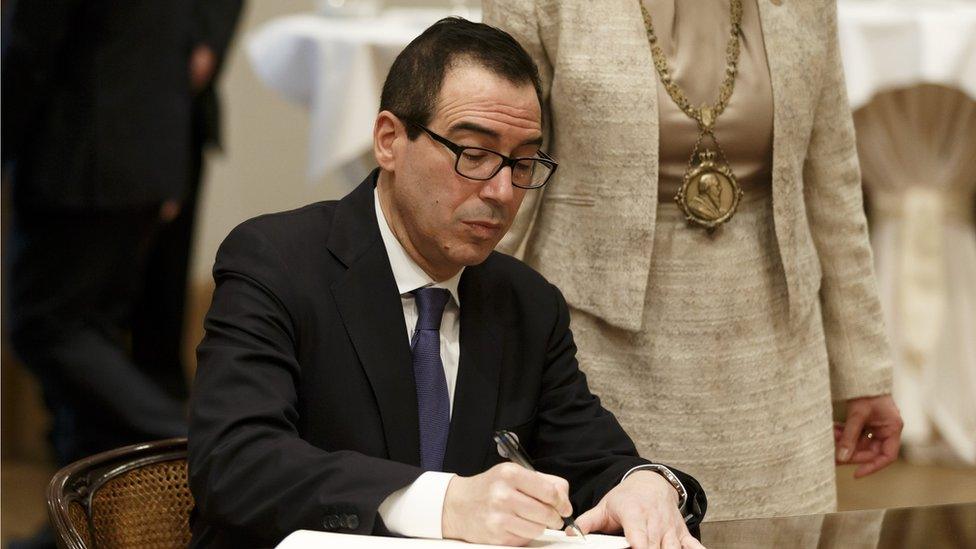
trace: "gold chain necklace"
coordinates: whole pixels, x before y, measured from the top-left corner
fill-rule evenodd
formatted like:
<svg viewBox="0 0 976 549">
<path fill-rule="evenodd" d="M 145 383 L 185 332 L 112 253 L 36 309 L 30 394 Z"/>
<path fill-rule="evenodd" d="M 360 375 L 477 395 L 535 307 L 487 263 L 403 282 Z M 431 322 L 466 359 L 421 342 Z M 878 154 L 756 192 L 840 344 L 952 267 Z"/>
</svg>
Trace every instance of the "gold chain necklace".
<svg viewBox="0 0 976 549">
<path fill-rule="evenodd" d="M 720 87 L 718 100 L 711 106 L 704 104 L 694 107 L 681 89 L 672 79 L 665 55 L 658 44 L 651 17 L 642 0 L 637 0 L 640 5 L 655 67 L 662 83 L 674 103 L 688 116 L 698 122 L 699 134 L 689 160 L 683 183 L 675 199 L 688 220 L 711 230 L 732 218 L 735 212 L 743 192 L 740 188 L 722 149 L 714 133 L 714 126 L 718 117 L 726 108 L 732 95 L 739 57 L 742 11 L 741 0 L 730 0 L 731 22 L 730 36 L 726 49 L 726 76 Z M 702 149 L 701 145 L 706 135 L 713 142 L 718 153 L 708 148 Z"/>
</svg>

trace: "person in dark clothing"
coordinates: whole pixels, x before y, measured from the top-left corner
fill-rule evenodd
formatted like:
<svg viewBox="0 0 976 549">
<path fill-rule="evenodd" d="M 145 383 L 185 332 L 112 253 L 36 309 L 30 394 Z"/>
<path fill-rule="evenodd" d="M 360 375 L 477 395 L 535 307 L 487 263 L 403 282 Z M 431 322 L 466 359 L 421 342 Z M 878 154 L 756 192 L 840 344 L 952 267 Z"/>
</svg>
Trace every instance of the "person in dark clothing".
<svg viewBox="0 0 976 549">
<path fill-rule="evenodd" d="M 197 2 L 194 35 L 196 45 L 190 58 L 191 86 L 193 90 L 192 116 L 187 188 L 184 199 L 174 217 L 159 230 L 148 252 L 146 272 L 132 322 L 132 350 L 134 359 L 172 396 L 185 400 L 187 389 L 182 349 L 187 291 L 187 277 L 198 205 L 205 169 L 205 153 L 210 149 L 219 149 L 222 143 L 220 127 L 221 111 L 217 88 L 217 81 L 224 63 L 226 50 L 235 30 L 242 4 L 240 0 Z"/>
<path fill-rule="evenodd" d="M 195 194 L 194 168 L 202 139 L 195 139 L 194 104 L 216 105 L 212 79 L 222 59 L 241 6 L 240 0 L 135 0 L 124 2 L 60 0 L 44 2 L 10 1 L 4 6 L 2 162 L 11 184 L 13 222 L 7 249 L 9 333 L 14 352 L 40 381 L 45 402 L 52 415 L 51 440 L 57 467 L 121 445 L 187 434 L 179 363 L 150 365 L 133 359 L 132 347 L 143 339 L 133 334 L 132 315 L 147 276 L 147 258 L 174 216 L 188 209 Z M 49 534 L 42 533 L 27 546 L 53 546 Z"/>
<path fill-rule="evenodd" d="M 633 547 L 703 547 L 692 535 L 708 509 L 704 490 L 691 475 L 639 456 L 630 438 L 592 392 L 578 367 L 567 305 L 558 289 L 522 262 L 492 250 L 506 232 L 527 193 L 539 192 L 557 168 L 556 160 L 544 153 L 539 71 L 527 52 L 508 34 L 487 25 L 449 17 L 432 25 L 400 52 L 387 77 L 373 131 L 373 151 L 378 167 L 344 198 L 250 219 L 234 229 L 219 248 L 213 270 L 215 287 L 191 398 L 188 474 L 195 503 L 190 547 L 272 547 L 298 529 L 365 535 L 460 539 L 474 543 L 524 545 L 575 513 L 579 532 L 623 533 Z M 492 436 L 518 441 L 534 459 L 536 472 L 502 460 Z"/>
</svg>

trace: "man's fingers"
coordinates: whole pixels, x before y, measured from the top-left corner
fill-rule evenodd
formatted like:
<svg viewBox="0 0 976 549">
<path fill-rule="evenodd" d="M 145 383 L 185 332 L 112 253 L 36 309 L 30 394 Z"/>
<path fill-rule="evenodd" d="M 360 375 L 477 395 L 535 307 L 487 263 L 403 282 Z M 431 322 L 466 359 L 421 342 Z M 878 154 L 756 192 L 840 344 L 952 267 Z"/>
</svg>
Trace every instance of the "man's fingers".
<svg viewBox="0 0 976 549">
<path fill-rule="evenodd" d="M 189 68 L 191 85 L 194 91 L 198 91 L 205 87 L 209 82 L 213 75 L 216 67 L 216 57 L 213 51 L 208 47 L 204 45 L 198 45 L 191 53 L 189 64 Z"/>
<path fill-rule="evenodd" d="M 528 495 L 553 507 L 560 516 L 570 516 L 573 510 L 571 502 L 569 500 L 569 482 L 560 477 L 552 475 L 540 473 L 534 473 L 533 478 L 533 492 Z"/>
<path fill-rule="evenodd" d="M 650 548 L 675 549 L 680 549 L 680 546 L 677 528 L 685 526 L 681 520 L 676 508 L 665 512 L 652 512 L 647 518 L 648 545 Z"/>
<path fill-rule="evenodd" d="M 176 200 L 166 200 L 160 207 L 159 216 L 160 220 L 166 223 L 169 223 L 179 215 L 181 208 L 181 203 Z"/>
<path fill-rule="evenodd" d="M 604 531 L 609 529 L 605 524 L 607 521 L 604 510 L 605 506 L 599 505 L 582 514 L 574 520 L 576 524 L 584 534 L 588 534 L 593 531 L 598 530 Z"/>
<path fill-rule="evenodd" d="M 514 515 L 506 516 L 504 527 L 505 531 L 512 535 L 523 539 L 517 540 L 521 545 L 526 542 L 521 540 L 531 540 L 536 538 L 543 534 L 545 530 L 544 526 L 524 519 Z"/>
<path fill-rule="evenodd" d="M 640 509 L 635 507 L 628 507 L 618 514 L 621 526 L 625 537 L 630 544 L 632 549 L 642 548 L 653 549 L 658 549 L 662 532 L 658 529 L 651 531 L 655 526 L 653 523 L 654 517 L 649 517 L 649 513 L 645 510 Z M 654 539 L 654 544 L 649 543 L 649 539 Z"/>
<path fill-rule="evenodd" d="M 539 524 L 552 529 L 561 529 L 563 522 L 561 517 L 550 505 L 543 503 L 520 492 L 513 490 L 513 493 L 507 497 L 505 503 L 508 508 L 518 516 L 533 523 Z"/>
<path fill-rule="evenodd" d="M 631 548 L 632 549 L 650 549 L 648 543 L 648 534 L 646 528 L 639 523 L 628 528 L 625 523 L 624 528 L 624 536 Z"/>
<path fill-rule="evenodd" d="M 857 409 L 850 410 L 840 440 L 837 444 L 837 449 L 836 460 L 841 463 L 848 462 L 857 444 L 858 439 L 861 435 L 866 418 L 865 413 Z"/>
<path fill-rule="evenodd" d="M 681 545 L 676 534 L 672 530 L 668 530 L 670 531 L 665 532 L 660 542 L 660 547 L 663 549 L 681 549 Z M 649 540 L 649 544 L 653 547 L 654 543 L 653 538 Z"/>
<path fill-rule="evenodd" d="M 518 490 L 526 495 L 551 506 L 562 516 L 569 516 L 572 512 L 572 507 L 568 497 L 568 482 L 559 477 L 528 470 L 513 464 L 503 464 L 498 466 L 503 479 Z"/>
<path fill-rule="evenodd" d="M 682 549 L 706 549 L 703 545 L 689 533 L 686 533 L 681 539 L 681 545 Z"/>
</svg>

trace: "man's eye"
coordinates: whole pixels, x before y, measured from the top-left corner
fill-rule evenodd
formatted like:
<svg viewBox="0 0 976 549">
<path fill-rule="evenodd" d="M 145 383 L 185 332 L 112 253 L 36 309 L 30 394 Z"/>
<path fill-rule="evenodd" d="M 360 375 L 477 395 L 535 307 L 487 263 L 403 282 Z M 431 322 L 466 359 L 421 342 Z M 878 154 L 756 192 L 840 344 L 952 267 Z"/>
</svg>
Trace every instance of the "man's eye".
<svg viewBox="0 0 976 549">
<path fill-rule="evenodd" d="M 488 155 L 482 151 L 471 150 L 467 150 L 462 153 L 462 155 L 466 161 L 479 161 L 484 159 Z"/>
</svg>

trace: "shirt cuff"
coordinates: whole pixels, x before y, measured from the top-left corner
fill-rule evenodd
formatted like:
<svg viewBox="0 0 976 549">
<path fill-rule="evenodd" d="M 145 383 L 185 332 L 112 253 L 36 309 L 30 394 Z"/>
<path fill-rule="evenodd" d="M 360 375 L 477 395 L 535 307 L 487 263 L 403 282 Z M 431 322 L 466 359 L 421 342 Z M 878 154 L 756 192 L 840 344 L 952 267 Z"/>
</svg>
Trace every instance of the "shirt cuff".
<svg viewBox="0 0 976 549">
<path fill-rule="evenodd" d="M 388 530 L 395 534 L 407 537 L 442 539 L 442 518 L 444 501 L 449 483 L 455 475 L 451 473 L 428 471 L 420 475 L 413 483 L 390 494 L 379 506 L 378 512 Z"/>
<path fill-rule="evenodd" d="M 659 467 L 665 469 L 671 472 L 680 487 L 680 490 L 676 490 L 679 494 L 679 498 L 678 507 L 683 517 L 687 515 L 686 510 L 688 502 L 687 491 L 680 479 L 670 468 L 660 464 L 649 464 L 636 466 L 627 471 L 622 477 L 621 482 L 627 478 L 632 473 L 639 470 L 650 470 L 656 472 Z"/>
</svg>

